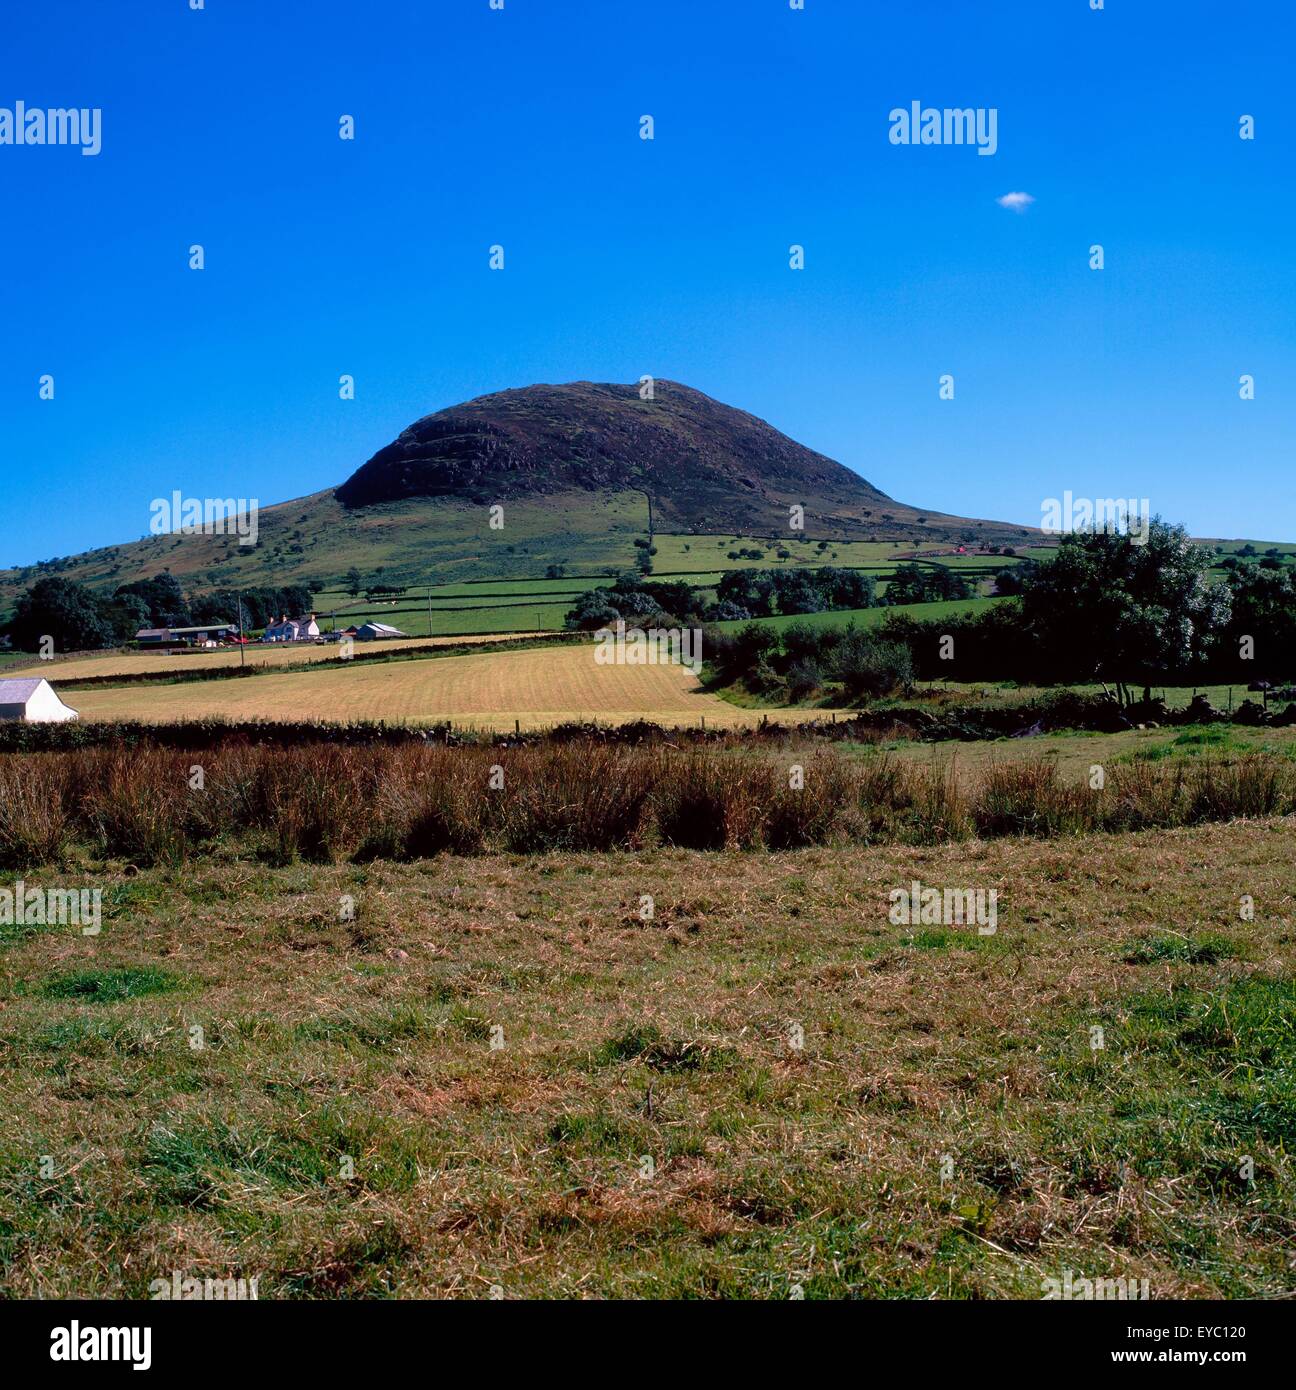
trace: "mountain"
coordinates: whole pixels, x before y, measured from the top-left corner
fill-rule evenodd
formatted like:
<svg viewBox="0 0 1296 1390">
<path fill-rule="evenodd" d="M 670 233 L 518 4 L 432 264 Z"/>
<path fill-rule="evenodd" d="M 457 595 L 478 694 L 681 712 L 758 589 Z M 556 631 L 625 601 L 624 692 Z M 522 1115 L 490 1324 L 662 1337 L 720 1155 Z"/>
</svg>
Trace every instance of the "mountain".
<svg viewBox="0 0 1296 1390">
<path fill-rule="evenodd" d="M 0 620 L 20 592 L 43 574 L 54 573 L 105 589 L 169 570 L 193 593 L 241 585 L 305 583 L 319 591 L 354 567 L 364 576 L 407 585 L 535 576 L 554 562 L 579 575 L 633 567 L 637 539 L 653 532 L 792 540 L 789 507 L 804 507 L 804 536 L 811 539 L 872 540 L 910 545 L 955 542 L 1014 545 L 1039 539 L 1039 533 L 1019 526 L 946 515 L 896 501 L 843 465 L 792 440 L 760 419 L 681 384 L 658 379 L 652 400 L 641 400 L 638 386 L 581 382 L 500 391 L 427 416 L 412 424 L 337 487 L 259 510 L 259 544 L 243 547 L 233 535 L 153 535 L 18 569 L 0 570 Z M 503 531 L 489 530 L 486 508 L 505 503 L 507 520 Z"/>
<path fill-rule="evenodd" d="M 652 502 L 654 530 L 665 532 L 709 532 L 777 536 L 788 533 L 790 506 L 804 507 L 806 534 L 858 539 L 875 532 L 880 539 L 940 539 L 943 532 L 972 526 L 999 540 L 1001 531 L 1023 540 L 1026 530 L 925 513 L 895 501 L 843 465 L 792 440 L 757 417 L 674 381 L 656 380 L 651 399 L 642 399 L 639 386 L 584 382 L 534 386 L 495 393 L 422 417 L 376 454 L 335 491 L 337 499 L 350 510 L 417 497 L 471 499 L 480 505 L 566 493 L 613 494 L 642 490 Z"/>
</svg>

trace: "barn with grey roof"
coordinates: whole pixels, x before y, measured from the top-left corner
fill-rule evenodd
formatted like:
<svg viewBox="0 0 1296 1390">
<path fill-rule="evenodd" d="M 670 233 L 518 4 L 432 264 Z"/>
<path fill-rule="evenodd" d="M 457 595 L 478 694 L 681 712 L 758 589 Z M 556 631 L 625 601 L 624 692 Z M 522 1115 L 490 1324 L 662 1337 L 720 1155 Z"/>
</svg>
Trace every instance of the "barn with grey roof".
<svg viewBox="0 0 1296 1390">
<path fill-rule="evenodd" d="M 64 704 L 48 681 L 42 678 L 0 679 L 0 721 L 43 722 L 65 722 L 79 718 L 77 711 Z"/>
</svg>

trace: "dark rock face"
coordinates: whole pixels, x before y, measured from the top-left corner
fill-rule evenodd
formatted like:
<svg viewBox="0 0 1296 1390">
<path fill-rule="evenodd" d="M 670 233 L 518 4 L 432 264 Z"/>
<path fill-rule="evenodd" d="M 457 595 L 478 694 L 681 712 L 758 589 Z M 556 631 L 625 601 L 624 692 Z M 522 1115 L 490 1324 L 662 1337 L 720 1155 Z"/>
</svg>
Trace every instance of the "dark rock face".
<svg viewBox="0 0 1296 1390">
<path fill-rule="evenodd" d="M 799 444 L 757 418 L 676 383 L 658 379 L 651 402 L 640 399 L 638 386 L 586 383 L 535 386 L 482 397 L 420 419 L 367 462 L 335 492 L 348 509 L 411 497 L 456 497 L 490 502 L 580 490 L 605 494 L 639 488 L 650 493 L 659 529 L 728 530 L 776 534 L 787 529 L 789 504 L 805 505 L 809 530 L 829 515 L 848 533 L 866 529 L 878 509 L 905 510 L 842 465 Z"/>
</svg>

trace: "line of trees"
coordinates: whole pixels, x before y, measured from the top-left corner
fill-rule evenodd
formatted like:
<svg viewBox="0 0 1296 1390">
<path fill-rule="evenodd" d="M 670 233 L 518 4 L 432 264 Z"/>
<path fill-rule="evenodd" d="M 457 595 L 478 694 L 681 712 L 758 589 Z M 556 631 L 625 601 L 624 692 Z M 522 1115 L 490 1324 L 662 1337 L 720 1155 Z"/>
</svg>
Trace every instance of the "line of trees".
<svg viewBox="0 0 1296 1390">
<path fill-rule="evenodd" d="M 974 592 L 966 577 L 957 571 L 941 565 L 921 565 L 910 563 L 897 566 L 888 582 L 883 601 L 886 606 L 964 599 L 972 597 Z"/>
<path fill-rule="evenodd" d="M 742 620 L 747 618 L 873 607 L 877 601 L 875 579 L 851 570 L 826 567 L 810 570 L 739 570 L 726 573 L 716 587 L 716 600 L 709 601 L 704 590 L 682 581 L 656 581 L 640 573 L 621 574 L 613 585 L 584 592 L 566 616 L 568 628 L 591 630 L 614 624 L 619 618 L 630 624 L 648 622 L 659 626 Z"/>
<path fill-rule="evenodd" d="M 875 578 L 852 570 L 825 566 L 814 569 L 733 570 L 724 574 L 716 587 L 718 620 L 808 613 L 872 607 L 877 603 Z"/>
<path fill-rule="evenodd" d="M 708 607 L 700 591 L 681 581 L 656 581 L 641 573 L 627 572 L 618 577 L 612 586 L 593 589 L 581 594 L 565 618 L 568 628 L 591 631 L 612 626 L 620 619 L 631 625 L 666 626 L 695 625 L 707 619 Z"/>
<path fill-rule="evenodd" d="M 95 650 L 132 641 L 141 628 L 180 627 L 214 623 L 238 624 L 241 592 L 244 629 L 258 629 L 285 613 L 296 615 L 311 609 L 312 591 L 301 585 L 280 588 L 262 586 L 239 591 L 228 589 L 188 599 L 176 577 L 168 573 L 118 586 L 110 595 L 58 576 L 44 576 L 17 598 L 14 615 L 5 631 L 17 649 L 37 652 L 44 638 L 52 639 L 56 651 Z"/>
</svg>

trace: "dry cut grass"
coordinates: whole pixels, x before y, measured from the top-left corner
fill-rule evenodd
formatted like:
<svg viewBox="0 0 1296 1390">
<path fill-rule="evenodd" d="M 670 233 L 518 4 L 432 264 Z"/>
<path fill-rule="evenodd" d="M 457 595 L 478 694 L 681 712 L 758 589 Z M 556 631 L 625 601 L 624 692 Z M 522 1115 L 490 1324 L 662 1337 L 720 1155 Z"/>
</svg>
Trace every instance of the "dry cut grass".
<svg viewBox="0 0 1296 1390">
<path fill-rule="evenodd" d="M 306 866 L 212 859 L 134 872 L 100 870 L 106 920 L 98 938 L 59 928 L 7 928 L 0 989 L 0 1283 L 18 1297 L 141 1297 L 157 1276 L 255 1277 L 263 1298 L 410 1297 L 739 1297 L 1037 1298 L 1049 1277 L 1148 1279 L 1152 1298 L 1274 1297 L 1289 1293 L 1296 1204 L 1290 1157 L 1296 1138 L 1294 822 L 1286 819 L 1122 835 L 763 853 L 667 849 Z M 889 893 L 912 882 L 998 891 L 997 932 L 891 922 Z"/>
<path fill-rule="evenodd" d="M 751 723 L 760 717 L 755 712 L 739 711 L 701 690 L 689 669 L 677 665 L 605 666 L 595 663 L 593 644 L 411 661 L 172 686 L 69 691 L 70 702 L 84 718 L 171 721 L 202 718 L 257 719 L 379 720 L 429 723 L 448 720 L 485 729 L 543 728 L 574 719 L 621 723 L 645 719 L 663 723 Z"/>
</svg>

